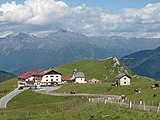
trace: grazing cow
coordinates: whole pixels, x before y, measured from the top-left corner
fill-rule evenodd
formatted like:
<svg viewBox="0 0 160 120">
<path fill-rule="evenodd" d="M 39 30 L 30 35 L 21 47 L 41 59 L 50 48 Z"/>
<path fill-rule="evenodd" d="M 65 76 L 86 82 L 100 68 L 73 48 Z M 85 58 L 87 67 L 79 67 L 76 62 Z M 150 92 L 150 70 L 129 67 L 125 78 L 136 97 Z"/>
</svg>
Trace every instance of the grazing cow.
<svg viewBox="0 0 160 120">
<path fill-rule="evenodd" d="M 127 96 L 125 95 L 121 95 L 121 99 L 124 100 L 128 99 L 127 98 Z"/>
<path fill-rule="evenodd" d="M 136 89 L 135 88 L 134 93 L 141 93 L 141 90 Z"/>
<path fill-rule="evenodd" d="M 75 91 L 72 91 L 69 93 L 74 94 L 75 94 Z"/>
<path fill-rule="evenodd" d="M 153 84 L 151 87 L 151 89 L 155 89 L 160 87 L 159 84 Z"/>
</svg>

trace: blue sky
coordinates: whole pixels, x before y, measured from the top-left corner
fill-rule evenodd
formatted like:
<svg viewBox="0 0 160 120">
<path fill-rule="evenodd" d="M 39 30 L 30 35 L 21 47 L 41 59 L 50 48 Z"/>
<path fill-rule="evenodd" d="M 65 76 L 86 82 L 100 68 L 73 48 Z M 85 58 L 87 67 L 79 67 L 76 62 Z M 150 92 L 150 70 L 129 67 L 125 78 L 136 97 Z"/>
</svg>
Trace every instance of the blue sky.
<svg viewBox="0 0 160 120">
<path fill-rule="evenodd" d="M 96 36 L 110 36 L 115 35 L 129 37 L 143 37 L 156 38 L 160 38 L 160 0 L 65 0 L 61 1 L 57 0 L 25 0 L 26 2 L 24 4 L 24 0 L 15 0 L 16 2 L 10 2 L 13 0 L 0 0 L 0 5 L 1 3 L 0 10 L 0 36 L 10 33 L 22 32 L 35 33 L 35 34 L 52 32 L 61 29 L 65 29 L 70 31 L 77 32 L 87 35 Z M 10 4 L 6 4 L 7 1 Z"/>
<path fill-rule="evenodd" d="M 62 0 L 64 1 L 72 7 L 74 7 L 83 3 L 86 5 L 90 7 L 100 7 L 111 10 L 111 11 L 115 12 L 119 12 L 121 9 L 126 8 L 139 8 L 143 7 L 149 3 L 152 3 L 159 2 L 160 0 Z"/>
<path fill-rule="evenodd" d="M 121 9 L 126 8 L 139 8 L 143 7 L 148 4 L 151 3 L 153 3 L 160 2 L 160 0 L 61 0 L 63 1 L 69 5 L 71 7 L 75 7 L 79 5 L 84 4 L 90 7 L 100 7 L 102 8 L 111 10 L 113 12 L 119 12 Z M 3 3 L 14 1 L 12 0 L 0 0 L 1 5 Z M 25 0 L 13 0 L 16 1 L 18 3 L 24 3 Z"/>
</svg>

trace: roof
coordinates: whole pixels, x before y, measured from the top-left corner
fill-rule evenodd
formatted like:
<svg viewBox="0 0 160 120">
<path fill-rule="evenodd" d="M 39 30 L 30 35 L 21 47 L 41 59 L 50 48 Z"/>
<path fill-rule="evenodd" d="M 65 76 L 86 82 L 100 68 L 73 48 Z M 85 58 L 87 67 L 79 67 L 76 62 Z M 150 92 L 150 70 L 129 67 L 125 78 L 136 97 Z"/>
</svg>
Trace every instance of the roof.
<svg viewBox="0 0 160 120">
<path fill-rule="evenodd" d="M 77 78 L 85 78 L 85 76 L 83 72 L 74 72 L 74 76 Z"/>
<path fill-rule="evenodd" d="M 64 77 L 60 80 L 65 81 L 72 81 L 72 79 L 68 77 Z"/>
<path fill-rule="evenodd" d="M 32 70 L 31 70 L 27 72 L 17 77 L 17 78 L 26 79 L 36 74 L 37 74 L 37 72 Z"/>
<path fill-rule="evenodd" d="M 120 79 L 124 77 L 125 76 L 129 77 L 127 78 L 132 78 L 128 75 L 124 74 L 120 74 L 116 76 L 116 79 Z"/>
<path fill-rule="evenodd" d="M 17 77 L 18 78 L 22 79 L 26 79 L 30 77 L 35 75 L 38 76 L 42 76 L 46 74 L 49 74 L 51 72 L 54 74 L 58 74 L 62 75 L 62 74 L 51 69 L 47 70 L 36 70 L 38 71 L 31 70 Z"/>
</svg>

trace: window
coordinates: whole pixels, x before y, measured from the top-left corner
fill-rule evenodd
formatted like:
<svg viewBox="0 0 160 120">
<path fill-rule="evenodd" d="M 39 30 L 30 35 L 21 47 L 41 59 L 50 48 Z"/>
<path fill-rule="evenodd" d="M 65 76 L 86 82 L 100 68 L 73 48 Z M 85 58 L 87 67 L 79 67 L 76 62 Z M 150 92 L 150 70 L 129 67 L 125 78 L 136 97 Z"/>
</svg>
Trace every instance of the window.
<svg viewBox="0 0 160 120">
<path fill-rule="evenodd" d="M 48 76 L 45 77 L 48 78 Z"/>
<path fill-rule="evenodd" d="M 48 81 L 48 80 L 49 79 L 45 80 Z"/>
<path fill-rule="evenodd" d="M 51 75 L 50 77 L 55 77 Z"/>
<path fill-rule="evenodd" d="M 53 79 L 50 80 L 53 81 Z"/>
<path fill-rule="evenodd" d="M 58 77 L 57 75 L 56 77 Z"/>
<path fill-rule="evenodd" d="M 123 78 L 126 80 L 126 77 Z"/>
<path fill-rule="evenodd" d="M 126 84 L 126 82 L 123 83 Z"/>
<path fill-rule="evenodd" d="M 58 79 L 55 80 L 58 81 Z"/>
</svg>

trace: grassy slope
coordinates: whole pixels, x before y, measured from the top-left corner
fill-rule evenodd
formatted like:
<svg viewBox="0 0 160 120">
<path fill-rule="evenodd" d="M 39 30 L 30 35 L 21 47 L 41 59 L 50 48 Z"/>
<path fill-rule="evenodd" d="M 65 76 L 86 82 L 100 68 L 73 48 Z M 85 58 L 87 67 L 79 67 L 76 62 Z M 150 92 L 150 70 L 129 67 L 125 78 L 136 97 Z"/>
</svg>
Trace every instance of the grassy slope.
<svg viewBox="0 0 160 120">
<path fill-rule="evenodd" d="M 116 67 L 113 67 L 113 63 L 114 63 L 112 59 L 110 59 L 106 60 L 99 61 L 93 60 L 82 60 L 67 64 L 60 66 L 56 68 L 53 69 L 60 72 L 64 75 L 63 76 L 67 77 L 71 77 L 75 68 L 79 71 L 85 72 L 84 73 L 85 75 L 87 80 L 94 78 L 101 80 L 104 82 L 113 82 L 115 81 L 115 77 L 118 73 L 118 71 Z M 125 68 L 129 71 L 126 67 Z M 107 75 L 107 80 L 106 78 Z M 130 71 L 129 73 L 131 73 Z"/>
<path fill-rule="evenodd" d="M 15 77 L 16 76 L 7 72 L 3 71 L 0 70 L 0 82 L 2 82 L 6 80 L 11 79 Z"/>
<path fill-rule="evenodd" d="M 14 79 L 7 80 L 3 82 L 0 83 L 0 98 L 8 93 L 14 89 L 15 89 L 16 86 L 17 88 L 17 79 L 16 78 L 12 78 Z"/>
<path fill-rule="evenodd" d="M 34 92 L 30 90 L 29 90 L 20 94 L 14 98 L 9 102 L 9 108 L 5 109 L 0 109 L 0 116 L 1 120 L 27 120 L 25 119 L 34 120 L 85 120 L 107 120 L 105 119 L 113 120 L 120 119 L 127 120 L 132 119 L 145 120 L 143 119 L 151 120 L 153 119 L 158 120 L 160 117 L 160 113 L 152 112 L 148 112 L 130 109 L 122 108 L 118 106 L 114 106 L 102 104 L 101 103 L 97 104 L 87 103 L 88 100 L 85 96 L 83 99 L 80 97 L 58 97 L 47 95 L 42 95 Z"/>
<path fill-rule="evenodd" d="M 160 83 L 159 81 L 152 81 L 148 78 L 140 77 L 136 77 L 132 79 L 132 82 L 130 86 L 122 86 L 114 87 L 110 85 L 112 84 L 69 84 L 65 85 L 60 89 L 59 89 L 54 92 L 64 93 L 62 92 L 70 93 L 70 91 L 76 91 L 76 93 L 82 93 L 99 94 L 110 94 L 119 95 L 123 95 L 123 94 L 128 96 L 128 100 L 129 99 L 138 103 L 141 99 L 146 102 L 147 105 L 153 105 L 151 104 L 158 105 L 160 101 L 160 88 L 155 90 L 153 90 L 151 89 L 151 85 L 155 83 Z M 136 89 L 142 89 L 141 94 L 135 94 L 134 91 Z M 158 95 L 155 97 L 153 97 L 154 94 Z"/>
</svg>

